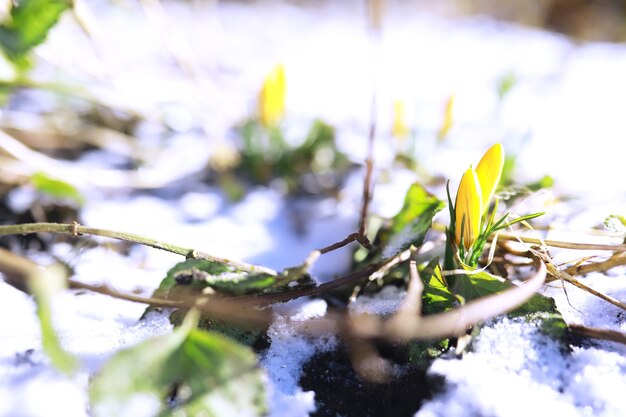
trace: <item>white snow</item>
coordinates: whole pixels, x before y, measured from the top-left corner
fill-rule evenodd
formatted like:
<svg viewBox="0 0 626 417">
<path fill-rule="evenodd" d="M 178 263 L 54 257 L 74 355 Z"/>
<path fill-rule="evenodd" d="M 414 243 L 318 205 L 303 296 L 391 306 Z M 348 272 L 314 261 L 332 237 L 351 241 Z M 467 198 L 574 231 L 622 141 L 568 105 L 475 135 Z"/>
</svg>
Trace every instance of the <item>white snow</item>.
<svg viewBox="0 0 626 417">
<path fill-rule="evenodd" d="M 267 332 L 272 342 L 270 348 L 261 355 L 261 365 L 266 369 L 270 383 L 269 393 L 271 416 L 307 416 L 310 412 L 315 411 L 314 392 L 309 391 L 305 392 L 298 385 L 299 376 L 303 365 L 315 354 L 333 350 L 338 343 L 334 334 L 323 334 L 316 337 L 311 336 L 294 329 L 294 324 L 305 322 L 309 319 L 323 317 L 326 312 L 326 302 L 322 300 L 297 300 L 284 305 L 277 307 L 275 320 Z"/>
</svg>

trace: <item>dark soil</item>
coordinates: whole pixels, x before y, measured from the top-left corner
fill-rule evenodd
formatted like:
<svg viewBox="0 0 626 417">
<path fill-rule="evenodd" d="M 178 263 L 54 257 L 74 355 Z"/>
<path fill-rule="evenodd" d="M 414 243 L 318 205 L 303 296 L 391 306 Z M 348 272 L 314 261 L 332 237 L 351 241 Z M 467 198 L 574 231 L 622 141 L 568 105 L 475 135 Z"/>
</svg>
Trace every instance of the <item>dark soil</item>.
<svg viewBox="0 0 626 417">
<path fill-rule="evenodd" d="M 425 370 L 407 365 L 406 371 L 400 376 L 385 384 L 378 384 L 365 381 L 359 378 L 353 369 L 345 349 L 339 349 L 333 352 L 322 353 L 315 356 L 304 366 L 299 383 L 304 391 L 313 390 L 315 394 L 317 411 L 311 415 L 316 417 L 329 416 L 362 417 L 387 416 L 394 417 L 413 416 L 424 401 L 430 399 L 436 391 L 440 390 L 443 383 L 443 379 L 426 376 Z"/>
</svg>

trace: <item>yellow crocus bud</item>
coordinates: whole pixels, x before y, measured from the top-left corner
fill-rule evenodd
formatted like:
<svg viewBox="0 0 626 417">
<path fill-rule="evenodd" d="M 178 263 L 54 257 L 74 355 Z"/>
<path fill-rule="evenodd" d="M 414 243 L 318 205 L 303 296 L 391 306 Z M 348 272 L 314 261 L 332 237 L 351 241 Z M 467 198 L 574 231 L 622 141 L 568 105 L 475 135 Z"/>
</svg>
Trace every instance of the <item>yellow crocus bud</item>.
<svg viewBox="0 0 626 417">
<path fill-rule="evenodd" d="M 395 138 L 400 139 L 404 139 L 408 136 L 409 132 L 406 122 L 406 115 L 404 103 L 400 100 L 395 100 L 393 108 L 393 115 L 392 134 Z"/>
<path fill-rule="evenodd" d="M 483 210 L 482 205 L 483 198 L 480 184 L 475 170 L 471 166 L 464 174 L 462 178 L 457 192 L 455 206 L 455 239 L 457 246 L 461 244 L 461 237 L 463 237 L 463 245 L 467 251 L 470 249 L 478 236 L 480 232 L 481 220 Z"/>
<path fill-rule="evenodd" d="M 482 204 L 483 210 L 487 210 L 491 200 L 500 180 L 504 164 L 504 153 L 503 146 L 498 143 L 489 148 L 481 159 L 476 168 L 476 172 L 482 193 Z"/>
<path fill-rule="evenodd" d="M 447 136 L 453 124 L 453 113 L 455 97 L 453 94 L 447 100 L 445 105 L 443 119 L 442 124 L 438 132 L 437 137 L 439 142 L 443 141 Z"/>
<path fill-rule="evenodd" d="M 285 99 L 286 91 L 285 70 L 284 65 L 280 64 L 274 67 L 266 77 L 259 95 L 259 117 L 262 124 L 267 127 L 276 125 L 280 120 L 284 114 L 285 110 Z"/>
<path fill-rule="evenodd" d="M 457 193 L 455 205 L 455 239 L 457 246 L 461 244 L 461 235 L 463 238 L 463 245 L 466 250 L 470 249 L 482 231 L 482 219 L 484 212 L 488 209 L 491 200 L 500 180 L 504 163 L 504 155 L 503 146 L 498 143 L 489 148 L 481 159 L 475 170 L 471 167 L 463 174 Z"/>
</svg>

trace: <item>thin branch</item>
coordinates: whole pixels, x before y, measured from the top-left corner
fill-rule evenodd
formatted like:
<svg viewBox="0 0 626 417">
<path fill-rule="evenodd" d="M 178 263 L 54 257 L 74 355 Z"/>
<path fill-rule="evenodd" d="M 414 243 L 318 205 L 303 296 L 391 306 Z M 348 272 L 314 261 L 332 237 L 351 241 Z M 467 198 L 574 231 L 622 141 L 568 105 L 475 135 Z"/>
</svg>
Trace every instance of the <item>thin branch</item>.
<svg viewBox="0 0 626 417">
<path fill-rule="evenodd" d="M 379 54 L 380 39 L 382 30 L 382 7 L 381 2 L 377 0 L 373 0 L 369 5 L 370 17 L 370 26 L 372 58 L 372 76 L 371 85 L 372 91 L 370 113 L 370 122 L 368 136 L 368 144 L 367 155 L 365 163 L 365 174 L 363 186 L 362 201 L 358 234 L 364 240 L 366 248 L 371 248 L 371 244 L 367 238 L 367 221 L 369 206 L 373 191 L 372 180 L 374 161 L 373 155 L 377 129 L 377 114 L 378 76 Z"/>
<path fill-rule="evenodd" d="M 620 252 L 626 252 L 626 244 L 600 244 L 576 242 L 569 242 L 557 240 L 535 238 L 511 233 L 500 232 L 497 238 L 501 241 L 521 241 L 528 244 L 544 245 L 550 247 L 577 250 L 592 250 Z M 446 226 L 440 223 L 433 223 L 432 229 L 441 232 L 445 232 Z"/>
<path fill-rule="evenodd" d="M 626 311 L 626 304 L 620 301 L 615 298 L 597 291 L 590 287 L 584 284 L 570 275 L 563 271 L 560 271 L 559 277 L 565 281 L 606 301 Z"/>
<path fill-rule="evenodd" d="M 231 300 L 226 300 L 203 297 L 189 297 L 185 299 L 178 299 L 174 300 L 157 297 L 145 297 L 127 293 L 116 290 L 106 285 L 95 285 L 83 283 L 75 280 L 69 279 L 68 283 L 71 289 L 81 289 L 123 300 L 149 305 L 154 307 L 171 308 L 179 308 L 188 309 L 195 308 L 204 313 L 219 317 L 229 321 L 248 326 L 255 325 L 267 325 L 271 322 L 271 318 L 268 312 L 254 308 L 254 306 L 246 302 Z"/>
<path fill-rule="evenodd" d="M 563 271 L 571 275 L 584 275 L 593 272 L 605 272 L 615 267 L 620 266 L 626 265 L 626 253 L 622 252 L 623 253 L 618 253 L 603 261 L 580 265 L 575 265 L 567 268 Z"/>
<path fill-rule="evenodd" d="M 542 259 L 546 264 L 548 269 L 548 273 L 558 279 L 561 279 L 602 299 L 616 306 L 626 310 L 626 304 L 610 296 L 599 292 L 577 280 L 564 270 L 560 270 L 551 260 L 548 255 L 533 250 L 534 254 Z"/>
<path fill-rule="evenodd" d="M 22 235 L 43 232 L 65 234 L 75 237 L 81 235 L 91 235 L 105 237 L 140 244 L 173 253 L 187 257 L 189 259 L 205 259 L 231 266 L 240 270 L 253 273 L 262 273 L 274 276 L 279 275 L 275 270 L 262 266 L 233 261 L 225 258 L 217 257 L 195 249 L 182 247 L 150 238 L 130 233 L 88 227 L 82 226 L 77 223 L 71 224 L 47 223 L 27 223 L 29 224 L 6 225 L 0 226 L 0 235 Z"/>
<path fill-rule="evenodd" d="M 547 271 L 546 266 L 543 262 L 539 261 L 537 272 L 523 284 L 503 291 L 499 293 L 487 296 L 471 301 L 459 308 L 442 313 L 427 316 L 409 315 L 400 310 L 388 323 L 381 323 L 377 325 L 369 323 L 366 328 L 371 333 L 363 336 L 376 337 L 382 337 L 395 340 L 404 341 L 415 339 L 425 339 L 432 340 L 449 337 L 456 337 L 463 334 L 468 328 L 494 316 L 514 310 L 528 300 L 544 283 Z"/>
<path fill-rule="evenodd" d="M 366 248 L 371 248 L 371 244 L 367 238 L 359 234 L 359 232 L 354 232 L 356 233 L 352 233 L 342 240 L 325 247 L 317 250 L 322 254 L 325 254 L 338 249 L 356 241 Z"/>
<path fill-rule="evenodd" d="M 610 341 L 620 343 L 626 345 L 626 333 L 621 332 L 607 329 L 603 329 L 585 326 L 577 324 L 571 324 L 567 327 L 574 333 L 585 337 L 598 339 Z"/>
<path fill-rule="evenodd" d="M 589 243 L 567 242 L 555 240 L 543 239 L 529 237 L 506 233 L 501 232 L 498 237 L 499 240 L 510 241 L 518 241 L 520 240 L 525 243 L 541 245 L 566 249 L 581 250 L 604 250 L 618 252 L 626 252 L 626 244 L 595 244 Z"/>
</svg>

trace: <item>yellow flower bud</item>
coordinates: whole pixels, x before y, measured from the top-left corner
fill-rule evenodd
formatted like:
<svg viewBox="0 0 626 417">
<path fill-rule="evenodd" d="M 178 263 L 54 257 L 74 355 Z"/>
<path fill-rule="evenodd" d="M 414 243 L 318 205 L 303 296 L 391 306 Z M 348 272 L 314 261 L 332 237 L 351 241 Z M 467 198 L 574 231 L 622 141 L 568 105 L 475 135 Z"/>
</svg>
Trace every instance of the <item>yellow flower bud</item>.
<svg viewBox="0 0 626 417">
<path fill-rule="evenodd" d="M 463 174 L 457 193 L 455 205 L 455 240 L 458 247 L 463 237 L 463 246 L 466 250 L 470 249 L 482 231 L 482 219 L 484 212 L 488 209 L 491 200 L 500 180 L 504 163 L 504 152 L 501 144 L 495 144 L 485 152 L 475 170 L 471 167 Z"/>
<path fill-rule="evenodd" d="M 399 100 L 394 101 L 394 106 L 392 130 L 392 134 L 395 138 L 400 139 L 404 139 L 408 136 L 409 130 L 406 124 L 406 115 L 404 103 Z"/>
<path fill-rule="evenodd" d="M 462 178 L 457 192 L 455 206 L 455 239 L 457 246 L 461 244 L 461 237 L 463 237 L 463 245 L 465 249 L 469 250 L 478 236 L 480 232 L 481 219 L 483 210 L 482 205 L 483 198 L 479 181 L 475 170 L 471 166 L 464 174 Z"/>
<path fill-rule="evenodd" d="M 483 210 L 487 210 L 490 202 L 497 187 L 500 180 L 504 164 L 504 155 L 503 146 L 498 143 L 489 148 L 476 167 L 476 172 L 482 193 L 482 204 Z"/>
<path fill-rule="evenodd" d="M 284 114 L 285 110 L 285 99 L 286 91 L 285 70 L 284 65 L 280 64 L 274 67 L 266 77 L 259 95 L 259 117 L 262 124 L 267 127 L 276 125 L 280 120 Z"/>
<path fill-rule="evenodd" d="M 437 135 L 437 138 L 439 142 L 443 141 L 447 136 L 449 132 L 453 125 L 453 113 L 455 97 L 453 94 L 447 100 L 445 105 L 444 112 L 443 120 Z"/>
</svg>

